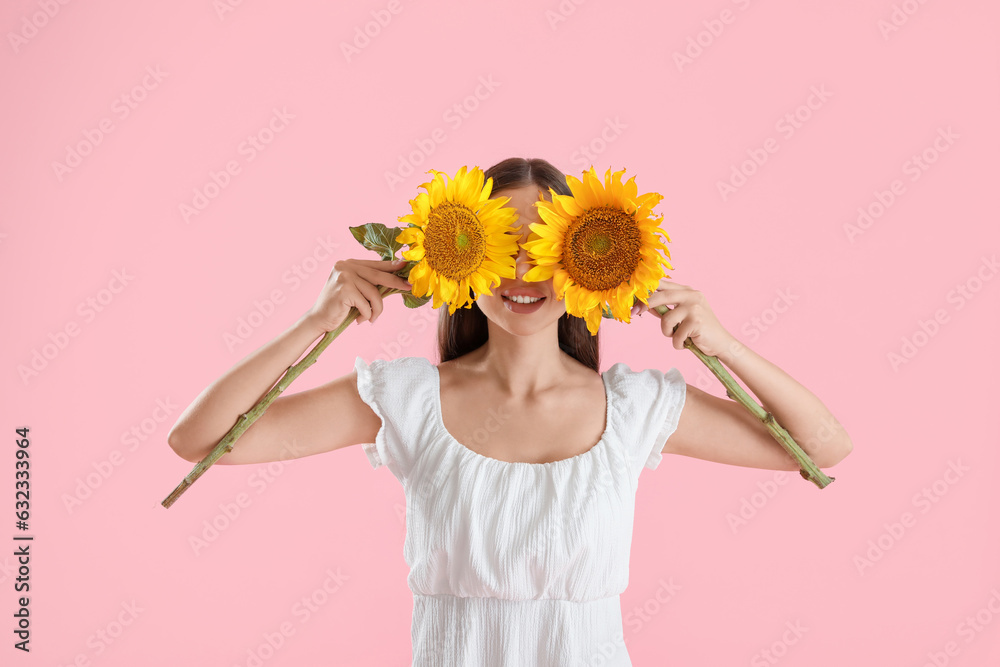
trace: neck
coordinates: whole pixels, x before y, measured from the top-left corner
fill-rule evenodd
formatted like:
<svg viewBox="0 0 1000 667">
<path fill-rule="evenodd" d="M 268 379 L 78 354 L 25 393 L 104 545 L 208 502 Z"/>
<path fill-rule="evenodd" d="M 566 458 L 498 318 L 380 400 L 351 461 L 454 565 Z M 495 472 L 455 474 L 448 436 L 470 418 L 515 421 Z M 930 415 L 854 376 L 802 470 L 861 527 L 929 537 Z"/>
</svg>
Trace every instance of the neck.
<svg viewBox="0 0 1000 667">
<path fill-rule="evenodd" d="M 567 376 L 566 356 L 558 345 L 558 323 L 554 321 L 550 327 L 528 336 L 515 335 L 489 322 L 489 339 L 481 348 L 480 362 L 483 368 L 497 378 L 500 389 L 513 396 L 524 396 L 556 384 Z"/>
</svg>

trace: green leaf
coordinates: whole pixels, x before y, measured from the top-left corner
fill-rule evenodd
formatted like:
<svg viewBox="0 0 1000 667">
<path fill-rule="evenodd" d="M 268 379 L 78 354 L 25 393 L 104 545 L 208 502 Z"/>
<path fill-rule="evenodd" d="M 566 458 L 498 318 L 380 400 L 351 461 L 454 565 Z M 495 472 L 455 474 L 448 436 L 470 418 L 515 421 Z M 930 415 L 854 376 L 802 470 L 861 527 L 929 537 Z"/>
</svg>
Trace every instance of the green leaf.
<svg viewBox="0 0 1000 667">
<path fill-rule="evenodd" d="M 394 260 L 396 251 L 401 249 L 404 245 L 395 241 L 396 237 L 402 232 L 404 228 L 393 227 L 389 228 L 381 223 L 367 223 L 362 225 L 349 227 L 354 238 L 367 249 L 379 253 L 382 260 Z"/>
<path fill-rule="evenodd" d="M 413 267 L 420 263 L 417 261 L 409 260 L 405 265 L 394 273 L 397 275 L 408 281 L 409 281 L 409 275 Z"/>
<path fill-rule="evenodd" d="M 405 305 L 409 308 L 417 308 L 427 303 L 432 297 L 430 294 L 422 297 L 416 297 L 409 292 L 401 294 Z"/>
<path fill-rule="evenodd" d="M 604 305 L 602 309 L 602 317 L 608 319 L 614 319 L 610 306 Z"/>
<path fill-rule="evenodd" d="M 380 223 L 368 223 L 360 226 L 349 227 L 352 234 L 365 248 L 379 253 L 382 260 L 394 260 L 396 251 L 400 250 L 405 244 L 399 243 L 394 240 L 405 228 L 396 227 L 390 228 Z M 432 299 L 432 295 L 417 297 L 408 292 L 401 293 L 404 304 L 409 308 L 417 308 L 422 306 Z M 394 274 L 408 280 L 410 272 L 415 265 L 420 262 L 410 260 Z"/>
</svg>

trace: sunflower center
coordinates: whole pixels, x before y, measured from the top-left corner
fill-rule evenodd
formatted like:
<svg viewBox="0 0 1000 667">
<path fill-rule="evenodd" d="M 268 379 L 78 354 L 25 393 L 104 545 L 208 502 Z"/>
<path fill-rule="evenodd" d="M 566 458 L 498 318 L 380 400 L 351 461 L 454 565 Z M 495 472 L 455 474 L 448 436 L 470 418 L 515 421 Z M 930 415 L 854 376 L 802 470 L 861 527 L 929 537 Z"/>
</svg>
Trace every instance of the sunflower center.
<svg viewBox="0 0 1000 667">
<path fill-rule="evenodd" d="M 602 255 L 607 253 L 611 247 L 611 240 L 606 235 L 598 234 L 591 239 L 591 246 L 595 255 Z"/>
<path fill-rule="evenodd" d="M 453 280 L 460 280 L 477 270 L 485 257 L 484 229 L 482 224 L 470 208 L 456 202 L 443 202 L 430 211 L 424 233 L 425 256 L 430 268 Z"/>
<path fill-rule="evenodd" d="M 563 250 L 562 263 L 570 277 L 580 286 L 591 291 L 614 289 L 632 277 L 641 260 L 641 234 L 634 215 L 612 206 L 590 208 L 581 216 L 570 223 Z"/>
</svg>

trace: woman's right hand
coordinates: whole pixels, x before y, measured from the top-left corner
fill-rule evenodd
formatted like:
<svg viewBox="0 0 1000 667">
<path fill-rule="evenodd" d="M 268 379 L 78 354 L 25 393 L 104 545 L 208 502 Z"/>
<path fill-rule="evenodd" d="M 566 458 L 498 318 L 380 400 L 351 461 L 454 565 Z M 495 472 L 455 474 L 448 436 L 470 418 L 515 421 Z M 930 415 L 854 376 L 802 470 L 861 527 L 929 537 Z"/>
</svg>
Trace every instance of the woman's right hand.
<svg viewBox="0 0 1000 667">
<path fill-rule="evenodd" d="M 380 285 L 406 291 L 412 290 L 411 284 L 394 273 L 404 266 L 407 260 L 369 260 L 349 258 L 337 261 L 316 302 L 306 316 L 324 334 L 340 326 L 353 306 L 361 314 L 356 318 L 358 323 L 367 320 L 373 323 L 383 311 L 382 297 L 377 286 Z"/>
</svg>

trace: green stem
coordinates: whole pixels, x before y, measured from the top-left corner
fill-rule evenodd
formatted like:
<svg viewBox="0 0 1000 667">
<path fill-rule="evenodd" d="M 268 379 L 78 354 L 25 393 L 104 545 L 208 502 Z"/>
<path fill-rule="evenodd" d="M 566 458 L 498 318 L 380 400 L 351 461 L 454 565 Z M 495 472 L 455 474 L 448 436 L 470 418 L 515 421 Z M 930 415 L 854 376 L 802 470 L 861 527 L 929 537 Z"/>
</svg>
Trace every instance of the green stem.
<svg viewBox="0 0 1000 667">
<path fill-rule="evenodd" d="M 687 338 L 684 343 L 684 347 L 691 350 L 712 372 L 726 387 L 727 395 L 741 404 L 766 426 L 771 434 L 798 463 L 802 477 L 813 482 L 821 489 L 830 484 L 835 478 L 825 475 L 785 429 L 777 422 L 772 413 L 766 411 L 735 380 L 716 357 L 707 355 L 696 346 L 691 339 Z M 653 308 L 662 315 L 670 311 L 669 307 L 660 305 Z"/>
<path fill-rule="evenodd" d="M 275 385 L 247 412 L 240 415 L 232 428 L 204 459 L 197 463 L 193 469 L 161 503 L 165 508 L 169 508 L 190 486 L 222 456 L 232 450 L 234 443 L 265 411 L 270 404 L 307 368 L 315 362 L 319 356 L 360 314 L 356 308 L 352 307 L 343 321 L 336 329 L 326 332 L 304 359 L 287 369 Z M 379 287 L 381 296 L 404 292 L 393 288 Z"/>
</svg>

